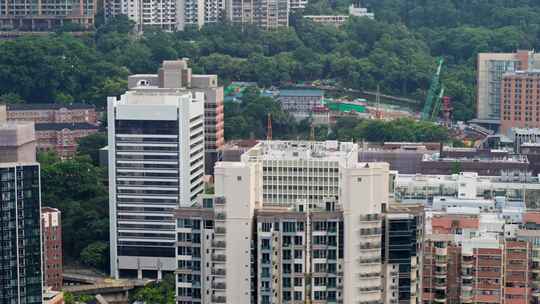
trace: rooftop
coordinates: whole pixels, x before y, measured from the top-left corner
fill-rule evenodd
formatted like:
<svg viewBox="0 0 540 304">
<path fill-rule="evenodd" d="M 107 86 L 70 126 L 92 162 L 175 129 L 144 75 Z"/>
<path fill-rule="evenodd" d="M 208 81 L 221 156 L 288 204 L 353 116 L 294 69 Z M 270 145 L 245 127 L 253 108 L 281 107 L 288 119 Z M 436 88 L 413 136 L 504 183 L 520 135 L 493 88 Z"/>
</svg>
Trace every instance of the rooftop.
<svg viewBox="0 0 540 304">
<path fill-rule="evenodd" d="M 342 160 L 346 160 L 353 157 L 356 162 L 357 145 L 351 142 L 325 141 L 326 142 L 304 141 L 262 141 L 244 154 L 248 157 L 255 157 L 267 160 L 293 160 L 295 159 L 335 161 Z"/>
<path fill-rule="evenodd" d="M 58 110 L 62 108 L 71 109 L 69 110 L 78 109 L 95 109 L 94 105 L 80 103 L 66 104 L 55 103 L 53 104 L 41 104 L 38 103 L 34 104 L 13 104 L 7 105 L 8 111 L 13 111 L 36 110 Z"/>
<path fill-rule="evenodd" d="M 96 129 L 96 131 L 99 127 L 98 126 L 87 123 L 38 123 L 36 124 L 35 125 L 35 130 L 38 131 L 59 131 L 65 129 L 73 130 L 90 129 Z"/>
<path fill-rule="evenodd" d="M 302 96 L 319 97 L 323 97 L 324 95 L 324 91 L 320 90 L 310 89 L 311 90 L 302 89 L 294 90 L 290 89 L 286 89 L 284 90 L 280 90 L 279 96 L 296 97 Z"/>
</svg>

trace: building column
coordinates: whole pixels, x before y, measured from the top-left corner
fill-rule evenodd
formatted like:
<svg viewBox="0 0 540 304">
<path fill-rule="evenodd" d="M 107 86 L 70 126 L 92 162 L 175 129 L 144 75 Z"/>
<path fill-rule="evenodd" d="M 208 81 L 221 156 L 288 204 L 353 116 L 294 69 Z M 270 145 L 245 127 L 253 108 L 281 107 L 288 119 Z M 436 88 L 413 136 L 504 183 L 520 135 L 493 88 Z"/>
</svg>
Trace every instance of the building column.
<svg viewBox="0 0 540 304">
<path fill-rule="evenodd" d="M 142 278 L 142 270 L 140 267 L 137 271 L 137 279 L 142 280 L 143 276 Z"/>
<path fill-rule="evenodd" d="M 162 280 L 162 270 L 158 270 L 157 273 L 157 279 L 158 281 Z"/>
</svg>

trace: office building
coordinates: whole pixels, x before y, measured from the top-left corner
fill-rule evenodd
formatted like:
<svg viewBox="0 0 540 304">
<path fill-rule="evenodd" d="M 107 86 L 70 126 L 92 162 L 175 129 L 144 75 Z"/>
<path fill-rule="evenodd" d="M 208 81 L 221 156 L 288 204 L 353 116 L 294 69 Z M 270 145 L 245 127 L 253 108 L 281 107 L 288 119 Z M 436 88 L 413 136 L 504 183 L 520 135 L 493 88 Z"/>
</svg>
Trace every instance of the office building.
<svg viewBox="0 0 540 304">
<path fill-rule="evenodd" d="M 7 105 L 7 119 L 10 121 L 22 122 L 31 121 L 37 124 L 40 123 L 87 123 L 97 125 L 98 121 L 98 117 L 94 105 L 77 103 L 68 105 L 60 104 L 13 104 Z"/>
<path fill-rule="evenodd" d="M 7 162 L 0 162 L 0 226 L 3 230 L 0 236 L 0 303 L 19 303 L 23 304 L 42 303 L 42 266 L 41 223 L 40 212 L 41 208 L 40 185 L 40 169 L 39 164 L 35 162 L 35 150 L 32 157 L 23 153 L 24 157 L 12 159 Z M 16 132 L 11 139 L 15 142 L 33 142 L 32 133 L 29 138 L 17 139 L 23 135 L 27 137 L 26 126 L 22 126 L 22 133 Z M 13 130 L 13 125 L 0 125 L 0 132 L 6 129 L 10 134 Z M 8 146 L 7 149 L 17 149 L 12 146 Z M 4 147 L 5 142 L 0 142 L 0 146 Z"/>
<path fill-rule="evenodd" d="M 318 90 L 281 90 L 278 95 L 277 100 L 281 105 L 282 109 L 294 115 L 299 114 L 305 114 L 304 115 L 311 113 L 314 108 L 323 106 L 324 91 Z"/>
<path fill-rule="evenodd" d="M 98 132 L 98 126 L 87 123 L 39 123 L 35 125 L 35 132 L 37 139 L 37 149 L 40 151 L 54 151 L 62 159 L 70 158 L 76 154 L 79 140 L 85 137 Z"/>
<path fill-rule="evenodd" d="M 187 59 L 172 61 L 164 61 L 157 74 L 153 74 L 131 75 L 128 80 L 128 86 L 130 89 L 147 87 L 170 88 L 179 89 L 186 92 L 198 92 L 204 94 L 205 156 L 205 166 L 206 174 L 212 174 L 215 162 L 219 159 L 219 155 L 224 145 L 224 123 L 223 100 L 223 87 L 218 85 L 218 75 L 204 75 L 192 74 L 191 68 L 189 68 Z"/>
<path fill-rule="evenodd" d="M 139 0 L 135 1 L 121 0 L 104 0 L 104 12 L 106 20 L 118 15 L 125 15 L 136 24 L 136 28 L 139 32 L 143 32 L 147 28 L 156 27 L 164 30 L 171 31 L 183 30 L 188 26 L 195 26 L 199 28 L 206 24 L 219 22 L 223 16 L 224 4 L 224 0 L 184 0 L 186 1 L 170 0 L 161 1 L 155 0 L 145 1 Z"/>
<path fill-rule="evenodd" d="M 379 303 L 383 301 L 382 262 L 382 213 L 388 203 L 389 165 L 381 163 L 360 163 L 334 159 L 323 153 L 310 154 L 305 142 L 278 142 L 290 147 L 290 151 L 284 151 L 282 163 L 276 166 L 277 155 L 267 163 L 264 157 L 257 158 L 258 149 L 270 149 L 272 142 L 263 142 L 245 153 L 240 162 L 218 162 L 215 171 L 215 195 L 203 196 L 198 203 L 190 207 L 182 207 L 177 210 L 177 240 L 179 247 L 177 257 L 180 268 L 177 272 L 177 303 L 199 302 L 230 303 L 328 302 L 357 303 Z M 295 168 L 302 159 L 308 163 L 318 156 L 321 162 L 306 165 L 306 172 L 320 178 L 310 180 L 313 185 L 324 185 L 329 178 L 321 176 L 333 166 L 339 167 L 338 187 L 342 190 L 338 196 L 332 195 L 319 199 L 300 196 L 294 199 L 282 195 L 283 203 L 279 203 L 277 197 L 271 202 L 264 201 L 266 177 L 270 176 L 267 169 L 276 167 L 275 175 L 284 176 L 288 174 L 276 168 Z M 322 148 L 329 144 L 335 149 L 348 146 L 353 143 L 323 143 L 311 143 Z M 289 158 L 295 151 L 303 154 Z M 289 193 L 304 191 L 290 189 Z M 318 173 L 312 168 L 321 168 Z"/>
<path fill-rule="evenodd" d="M 44 0 L 30 3 L 24 0 L 12 0 L 0 2 L 0 29 L 12 31 L 50 31 L 69 23 L 73 23 L 77 24 L 84 30 L 88 30 L 93 29 L 97 10 L 97 0 L 64 1 L 60 2 L 52 0 Z"/>
<path fill-rule="evenodd" d="M 231 23 L 243 25 L 253 25 L 265 30 L 269 30 L 281 27 L 288 27 L 289 25 L 290 1 L 284 0 L 225 0 L 225 14 L 226 20 L 230 21 Z"/>
<path fill-rule="evenodd" d="M 130 89 L 118 99 L 114 97 L 108 98 L 109 188 L 110 234 L 111 252 L 111 276 L 116 277 L 161 278 L 164 274 L 176 271 L 176 230 L 173 210 L 181 206 L 191 206 L 203 189 L 204 163 L 204 97 L 202 93 L 183 92 L 173 88 L 146 87 Z"/>
<path fill-rule="evenodd" d="M 63 285 L 63 264 L 62 241 L 61 213 L 59 209 L 48 207 L 43 207 L 41 211 L 42 225 L 43 255 L 44 285 L 53 288 L 51 290 L 60 291 Z"/>
<path fill-rule="evenodd" d="M 21 162 L 35 162 L 36 142 L 34 130 L 34 124 L 30 122 L 24 123 L 0 122 L 0 163 Z"/>
<path fill-rule="evenodd" d="M 503 75 L 509 72 L 523 71 L 540 67 L 540 55 L 530 51 L 519 51 L 516 53 L 478 53 L 477 80 L 477 117 L 474 121 L 481 124 L 495 128 L 499 128 L 501 117 L 501 94 L 504 88 L 502 85 Z"/>
</svg>

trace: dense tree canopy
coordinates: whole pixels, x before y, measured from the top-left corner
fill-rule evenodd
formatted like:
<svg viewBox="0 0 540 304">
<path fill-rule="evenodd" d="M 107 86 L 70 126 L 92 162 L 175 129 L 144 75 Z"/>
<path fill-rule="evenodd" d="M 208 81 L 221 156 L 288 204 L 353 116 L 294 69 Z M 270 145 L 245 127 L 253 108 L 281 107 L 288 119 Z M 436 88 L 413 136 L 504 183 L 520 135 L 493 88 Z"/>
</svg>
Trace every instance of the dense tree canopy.
<svg viewBox="0 0 540 304">
<path fill-rule="evenodd" d="M 445 57 L 447 64 L 444 69 L 442 78 L 447 94 L 453 97 L 456 120 L 471 119 L 474 114 L 474 102 L 475 62 L 477 53 L 485 51 L 514 51 L 519 48 L 533 49 L 540 44 L 540 7 L 535 0 L 366 0 L 362 3 L 376 14 L 376 20 L 353 17 L 340 29 L 329 26 L 316 25 L 300 17 L 304 12 L 295 12 L 291 18 L 292 27 L 266 32 L 250 27 L 243 29 L 227 24 L 207 25 L 200 30 L 189 28 L 183 32 L 167 33 L 156 30 L 148 30 L 141 36 L 130 34 L 133 25 L 124 16 L 98 28 L 96 32 L 77 38 L 63 31 L 44 37 L 25 37 L 0 43 L 0 96 L 10 102 L 65 102 L 80 101 L 105 106 L 106 95 L 118 95 L 126 89 L 126 78 L 129 73 L 153 73 L 163 59 L 190 58 L 195 72 L 219 74 L 221 81 L 225 83 L 233 80 L 256 81 L 261 86 L 279 85 L 291 81 L 334 79 L 345 87 L 374 90 L 378 84 L 384 93 L 424 99 L 439 56 Z M 345 12 L 350 2 L 345 0 L 312 0 L 305 12 L 312 14 Z"/>
</svg>

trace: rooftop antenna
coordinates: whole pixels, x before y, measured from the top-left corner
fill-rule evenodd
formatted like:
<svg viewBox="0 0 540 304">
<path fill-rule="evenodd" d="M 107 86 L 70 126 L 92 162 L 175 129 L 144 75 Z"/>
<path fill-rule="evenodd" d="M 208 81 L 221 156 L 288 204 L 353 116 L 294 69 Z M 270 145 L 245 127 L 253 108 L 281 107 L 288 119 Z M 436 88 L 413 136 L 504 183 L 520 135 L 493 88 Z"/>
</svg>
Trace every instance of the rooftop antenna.
<svg viewBox="0 0 540 304">
<path fill-rule="evenodd" d="M 267 118 L 267 140 L 272 140 L 272 128 L 271 113 L 268 113 Z"/>
</svg>

